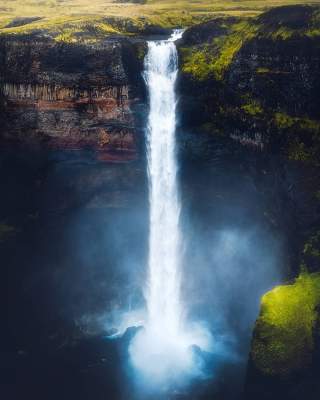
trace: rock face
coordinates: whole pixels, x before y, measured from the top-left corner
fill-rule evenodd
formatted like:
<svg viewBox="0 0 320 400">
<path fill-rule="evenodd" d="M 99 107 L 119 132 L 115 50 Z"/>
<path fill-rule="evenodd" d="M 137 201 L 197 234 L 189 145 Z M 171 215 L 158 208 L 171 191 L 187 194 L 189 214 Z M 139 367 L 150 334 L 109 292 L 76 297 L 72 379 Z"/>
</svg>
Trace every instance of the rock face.
<svg viewBox="0 0 320 400">
<path fill-rule="evenodd" d="M 320 342 L 319 337 L 319 325 L 320 317 L 319 313 L 320 297 L 320 273 L 311 274 L 302 273 L 293 284 L 278 287 L 263 296 L 261 311 L 255 327 L 253 338 L 248 371 L 248 377 L 245 392 L 245 399 L 257 398 L 268 399 L 280 398 L 285 399 L 298 399 L 302 397 L 310 399 L 318 399 L 320 395 L 320 385 L 318 379 L 318 374 L 320 366 L 319 349 Z"/>
<path fill-rule="evenodd" d="M 252 19 L 221 18 L 193 27 L 186 31 L 179 45 L 181 71 L 178 88 L 180 97 L 180 128 L 179 135 L 186 157 L 210 154 L 210 142 L 226 140 L 236 143 L 256 154 L 256 187 L 267 197 L 273 190 L 268 179 L 273 176 L 277 177 L 274 183 L 275 194 L 265 214 L 271 225 L 285 224 L 286 236 L 291 244 L 290 278 L 299 276 L 300 270 L 305 272 L 293 284 L 275 289 L 263 297 L 260 315 L 255 326 L 249 363 L 244 399 L 299 399 L 303 397 L 310 399 L 318 399 L 320 395 L 319 378 L 319 275 L 319 215 L 320 117 L 319 111 L 320 71 L 320 29 L 319 8 L 307 6 L 278 7 Z"/>
<path fill-rule="evenodd" d="M 275 8 L 257 17 L 249 19 L 237 18 L 221 18 L 187 29 L 178 45 L 180 56 L 180 75 L 178 87 L 180 102 L 180 128 L 179 137 L 187 157 L 199 155 L 203 158 L 209 151 L 211 141 L 231 140 L 257 153 L 256 169 L 260 168 L 257 184 L 259 190 L 265 191 L 270 169 L 277 172 L 284 196 L 282 205 L 277 212 L 274 204 L 267 212 L 273 221 L 281 221 L 286 211 L 290 208 L 290 219 L 295 221 L 295 226 L 289 223 L 288 234 L 296 242 L 297 251 L 301 252 L 305 241 L 315 233 L 315 228 L 320 218 L 318 193 L 319 187 L 320 121 L 318 94 L 320 90 L 320 27 L 319 8 L 308 6 L 292 6 Z M 295 257 L 297 267 L 302 261 Z"/>
<path fill-rule="evenodd" d="M 248 168 L 254 171 L 256 188 L 269 200 L 270 208 L 265 210 L 265 217 L 277 230 L 284 223 L 288 239 L 292 244 L 291 277 L 300 275 L 300 265 L 304 273 L 291 285 L 280 287 L 265 295 L 254 332 L 244 399 L 299 399 L 303 396 L 309 399 L 319 399 L 320 391 L 317 381 L 319 370 L 319 273 L 320 237 L 319 229 L 320 213 L 319 201 L 320 177 L 320 124 L 319 103 L 320 81 L 320 9 L 309 5 L 277 8 L 253 19 L 231 18 L 220 18 L 188 29 L 178 44 L 181 64 L 178 86 L 180 127 L 179 134 L 181 155 L 189 160 L 194 156 L 201 158 L 212 157 L 211 148 L 223 141 L 233 151 L 244 151 L 241 155 L 243 163 L 246 150 L 252 150 Z M 6 140 L 37 143 L 58 147 L 77 148 L 88 147 L 97 149 L 102 158 L 107 160 L 124 161 L 136 158 L 142 145 L 146 98 L 144 83 L 141 75 L 145 45 L 143 41 L 115 36 L 92 44 L 56 42 L 50 37 L 13 36 L 0 38 L 0 137 Z M 124 187 L 140 187 L 142 180 L 136 184 L 140 172 L 132 170 L 131 165 L 120 177 L 110 169 L 94 184 L 99 188 L 109 181 L 109 174 L 114 174 L 116 183 L 119 179 L 129 180 Z M 119 190 L 103 196 L 103 203 L 113 207 L 126 203 L 126 198 Z M 88 201 L 88 207 L 93 210 L 101 206 L 101 195 Z M 2 226 L 3 235 L 13 234 L 11 226 Z M 62 208 L 66 197 L 64 192 L 61 200 Z M 79 200 L 78 191 L 71 200 Z M 86 178 L 91 182 L 93 174 Z"/>
<path fill-rule="evenodd" d="M 104 42 L 93 45 L 57 43 L 50 39 L 40 38 L 7 37 L 0 40 L 0 63 L 1 79 L 0 83 L 2 124 L 0 133 L 3 138 L 27 141 L 33 140 L 45 142 L 50 145 L 77 148 L 87 146 L 94 147 L 107 153 L 116 152 L 130 158 L 137 154 L 141 137 L 141 132 L 145 94 L 141 73 L 143 57 L 138 58 L 144 43 L 134 43 L 124 38 L 108 39 Z"/>
<path fill-rule="evenodd" d="M 314 137 L 320 132 L 320 116 L 317 104 L 320 87 L 320 45 L 318 8 L 299 6 L 276 8 L 258 17 L 251 19 L 219 18 L 215 20 L 192 28 L 186 32 L 179 46 L 182 71 L 179 88 L 181 99 L 182 127 L 208 132 L 213 135 L 226 135 L 241 143 L 260 149 L 267 146 L 274 151 L 280 149 L 292 159 L 318 162 L 319 141 Z"/>
</svg>

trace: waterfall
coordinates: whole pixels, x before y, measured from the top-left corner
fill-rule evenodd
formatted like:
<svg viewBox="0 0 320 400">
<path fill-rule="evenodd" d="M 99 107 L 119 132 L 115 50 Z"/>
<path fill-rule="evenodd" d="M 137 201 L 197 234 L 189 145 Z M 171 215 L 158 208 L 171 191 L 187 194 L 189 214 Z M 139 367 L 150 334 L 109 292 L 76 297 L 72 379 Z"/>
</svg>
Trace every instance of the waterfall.
<svg viewBox="0 0 320 400">
<path fill-rule="evenodd" d="M 148 53 L 145 60 L 145 71 L 144 75 L 149 93 L 150 105 L 147 134 L 147 149 L 150 211 L 150 219 L 148 276 L 148 286 L 146 290 L 146 296 L 148 312 L 147 328 L 155 334 L 177 336 L 182 315 L 180 300 L 180 275 L 181 233 L 179 227 L 180 204 L 177 181 L 177 166 L 175 142 L 176 109 L 175 85 L 177 74 L 177 52 L 174 40 L 179 37 L 177 32 L 168 41 L 153 41 L 148 43 Z"/>
<path fill-rule="evenodd" d="M 195 371 L 194 360 L 192 345 L 196 344 L 206 350 L 211 337 L 199 324 L 186 324 L 181 298 L 181 280 L 182 266 L 181 262 L 182 244 L 182 235 L 179 224 L 180 210 L 180 202 L 177 175 L 176 142 L 175 138 L 176 122 L 176 105 L 175 86 L 178 69 L 178 55 L 174 41 L 181 37 L 181 33 L 177 31 L 167 40 L 148 42 L 148 52 L 145 59 L 145 69 L 144 76 L 149 93 L 150 107 L 147 130 L 147 150 L 150 211 L 148 277 L 145 292 L 147 307 L 147 315 L 143 328 L 132 340 L 129 351 L 133 366 L 146 377 L 148 384 L 153 383 L 162 384 Z"/>
</svg>

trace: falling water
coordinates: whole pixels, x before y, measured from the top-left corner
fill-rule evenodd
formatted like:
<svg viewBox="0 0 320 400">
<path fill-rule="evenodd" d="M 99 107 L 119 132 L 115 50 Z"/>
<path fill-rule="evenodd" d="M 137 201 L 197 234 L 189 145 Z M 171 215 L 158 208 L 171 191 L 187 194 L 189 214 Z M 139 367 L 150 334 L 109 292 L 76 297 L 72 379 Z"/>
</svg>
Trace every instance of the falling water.
<svg viewBox="0 0 320 400">
<path fill-rule="evenodd" d="M 179 227 L 180 204 L 178 192 L 177 177 L 177 167 L 175 143 L 176 110 L 175 83 L 177 75 L 177 52 L 174 40 L 178 37 L 176 32 L 169 41 L 148 42 L 148 52 L 145 62 L 145 78 L 149 92 L 150 102 L 150 109 L 148 125 L 148 161 L 149 183 L 150 218 L 149 257 L 149 273 L 148 286 L 146 295 L 148 311 L 148 328 L 153 332 L 161 332 L 166 335 L 174 336 L 178 335 L 182 314 L 180 299 L 180 255 L 181 233 Z"/>
<path fill-rule="evenodd" d="M 202 333 L 199 329 L 186 329 L 180 291 L 181 287 L 181 248 L 182 236 L 179 223 L 180 209 L 180 203 L 177 176 L 176 143 L 175 137 L 176 119 L 176 105 L 175 86 L 178 68 L 178 58 L 175 40 L 181 37 L 181 32 L 176 31 L 168 40 L 148 42 L 148 51 L 145 61 L 145 71 L 144 75 L 149 94 L 150 106 L 147 135 L 147 147 L 150 213 L 149 253 L 148 268 L 148 279 L 145 294 L 147 306 L 147 319 L 144 325 L 144 330 L 137 335 L 132 342 L 130 352 L 134 366 L 148 376 L 148 380 L 153 379 L 160 381 L 179 373 L 189 371 L 192 366 L 193 359 L 190 345 L 194 344 L 205 346 Z"/>
</svg>

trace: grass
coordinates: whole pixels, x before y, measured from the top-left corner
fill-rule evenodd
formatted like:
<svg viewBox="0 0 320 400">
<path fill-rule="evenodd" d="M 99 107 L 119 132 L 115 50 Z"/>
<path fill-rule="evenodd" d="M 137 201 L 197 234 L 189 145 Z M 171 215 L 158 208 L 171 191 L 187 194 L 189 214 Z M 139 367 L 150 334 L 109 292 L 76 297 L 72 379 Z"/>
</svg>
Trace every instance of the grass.
<svg viewBox="0 0 320 400">
<path fill-rule="evenodd" d="M 171 1 L 165 0 L 146 0 L 144 4 L 138 4 L 131 1 L 125 3 L 109 0 L 2 0 L 0 7 L 0 33 L 28 33 L 39 30 L 48 30 L 57 40 L 68 41 L 77 40 L 77 35 L 87 32 L 88 24 L 92 26 L 97 35 L 120 33 L 133 34 L 142 30 L 148 25 L 155 25 L 170 28 L 180 26 L 186 27 L 212 18 L 217 15 L 234 15 L 251 16 L 256 15 L 271 7 L 308 2 L 301 0 L 271 0 L 264 2 L 257 0 L 244 0 L 236 2 L 232 1 L 184 0 Z M 119 23 L 120 19 L 128 22 L 123 26 Z M 316 29 L 310 29 L 310 35 L 316 34 Z M 106 22 L 105 18 L 113 18 Z M 39 20 L 31 20 L 37 17 Z M 126 29 L 130 25 L 131 29 Z"/>
<path fill-rule="evenodd" d="M 317 308 L 320 303 L 320 273 L 309 274 L 304 271 L 296 280 L 292 285 L 279 286 L 269 292 L 263 296 L 261 304 L 261 313 L 256 325 L 256 332 L 254 338 L 252 352 L 252 358 L 257 368 L 266 375 L 287 376 L 294 372 L 303 370 L 309 366 L 312 360 L 312 353 L 314 349 L 314 329 L 318 317 Z"/>
</svg>

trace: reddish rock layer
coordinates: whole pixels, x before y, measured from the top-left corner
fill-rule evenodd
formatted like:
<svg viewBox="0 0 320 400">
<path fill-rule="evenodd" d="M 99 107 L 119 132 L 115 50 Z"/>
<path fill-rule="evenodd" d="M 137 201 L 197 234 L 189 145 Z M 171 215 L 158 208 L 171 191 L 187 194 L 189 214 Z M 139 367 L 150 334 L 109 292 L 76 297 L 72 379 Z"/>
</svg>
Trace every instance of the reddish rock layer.
<svg viewBox="0 0 320 400">
<path fill-rule="evenodd" d="M 0 83 L 0 108 L 1 118 L 4 122 L 0 128 L 0 135 L 4 138 L 12 140 L 29 141 L 36 140 L 45 143 L 50 146 L 77 149 L 89 146 L 103 152 L 104 158 L 119 159 L 122 152 L 125 159 L 136 157 L 138 153 L 139 141 L 142 137 L 142 125 L 135 108 L 144 103 L 144 90 L 141 74 L 142 62 L 138 59 L 135 45 L 125 40 L 110 40 L 97 46 L 73 45 L 59 45 L 51 41 L 37 40 L 35 42 L 8 38 L 0 41 L 0 48 L 5 56 L 0 59 L 1 78 Z M 110 156 L 105 155 L 109 152 Z"/>
</svg>

